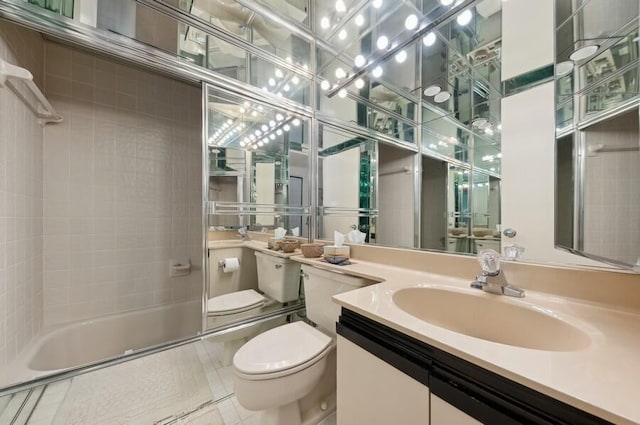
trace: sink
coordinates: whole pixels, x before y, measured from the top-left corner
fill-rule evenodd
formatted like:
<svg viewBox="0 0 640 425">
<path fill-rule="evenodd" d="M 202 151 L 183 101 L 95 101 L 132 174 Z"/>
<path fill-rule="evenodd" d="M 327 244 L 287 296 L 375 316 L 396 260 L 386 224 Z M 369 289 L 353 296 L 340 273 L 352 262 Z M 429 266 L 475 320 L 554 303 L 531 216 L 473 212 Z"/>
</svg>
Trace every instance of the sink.
<svg viewBox="0 0 640 425">
<path fill-rule="evenodd" d="M 393 302 L 397 307 L 416 318 L 429 323 L 461 334 L 494 342 L 526 348 L 551 351 L 576 351 L 589 347 L 590 339 L 587 334 L 548 310 L 525 302 L 498 295 L 488 294 L 478 290 L 434 285 L 401 289 L 394 293 Z"/>
</svg>

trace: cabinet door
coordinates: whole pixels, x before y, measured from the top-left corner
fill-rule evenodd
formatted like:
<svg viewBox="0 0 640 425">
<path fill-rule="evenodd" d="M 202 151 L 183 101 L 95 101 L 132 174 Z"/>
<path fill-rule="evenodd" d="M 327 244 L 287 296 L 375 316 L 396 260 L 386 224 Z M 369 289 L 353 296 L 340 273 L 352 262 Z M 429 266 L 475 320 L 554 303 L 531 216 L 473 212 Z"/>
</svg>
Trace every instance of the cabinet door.
<svg viewBox="0 0 640 425">
<path fill-rule="evenodd" d="M 480 425 L 483 424 L 462 411 L 433 394 L 430 395 L 431 411 L 431 425 Z"/>
<path fill-rule="evenodd" d="M 429 425 L 429 391 L 427 387 L 393 367 L 351 342 L 338 335 L 337 352 L 337 425 L 357 425 L 361 424 L 376 425 L 402 424 L 407 425 Z"/>
</svg>

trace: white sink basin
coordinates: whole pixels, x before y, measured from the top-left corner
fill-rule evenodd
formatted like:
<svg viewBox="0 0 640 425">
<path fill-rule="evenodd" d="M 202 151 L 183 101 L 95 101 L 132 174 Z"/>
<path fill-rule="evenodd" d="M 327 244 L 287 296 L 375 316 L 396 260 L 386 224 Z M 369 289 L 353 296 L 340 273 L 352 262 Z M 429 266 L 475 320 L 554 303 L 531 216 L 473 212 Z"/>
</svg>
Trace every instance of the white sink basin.
<svg viewBox="0 0 640 425">
<path fill-rule="evenodd" d="M 412 316 L 429 323 L 461 334 L 494 342 L 526 348 L 551 351 L 576 351 L 589 347 L 590 339 L 587 334 L 548 310 L 504 296 L 488 294 L 476 289 L 466 289 L 434 285 L 430 286 L 401 289 L 393 295 L 393 302 L 401 309 Z"/>
</svg>

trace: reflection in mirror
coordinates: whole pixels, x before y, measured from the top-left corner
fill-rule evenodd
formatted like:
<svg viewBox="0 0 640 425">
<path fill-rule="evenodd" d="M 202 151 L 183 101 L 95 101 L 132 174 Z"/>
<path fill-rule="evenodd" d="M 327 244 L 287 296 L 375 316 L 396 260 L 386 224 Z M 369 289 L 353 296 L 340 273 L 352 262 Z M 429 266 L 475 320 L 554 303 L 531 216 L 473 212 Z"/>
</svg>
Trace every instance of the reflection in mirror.
<svg viewBox="0 0 640 425">
<path fill-rule="evenodd" d="M 637 266 L 640 256 L 640 217 L 637 207 L 640 203 L 640 187 L 636 184 L 640 179 L 638 71 L 638 2 L 634 0 L 611 2 L 593 0 L 579 7 L 569 1 L 557 1 L 556 116 L 557 141 L 556 146 L 556 245 L 587 256 L 629 268 Z"/>
<path fill-rule="evenodd" d="M 448 231 L 446 249 L 448 251 L 462 253 L 471 253 L 471 248 L 470 243 L 471 215 L 469 210 L 470 206 L 471 196 L 470 186 L 471 178 L 469 169 L 458 167 L 453 165 L 449 165 L 448 173 L 447 198 L 447 219 Z"/>
<path fill-rule="evenodd" d="M 345 234 L 355 229 L 366 234 L 365 243 L 374 242 L 376 237 L 374 219 L 377 202 L 377 150 L 378 142 L 366 137 L 321 124 L 318 145 L 318 179 L 319 185 L 318 200 L 321 217 L 318 224 L 318 234 L 321 239 L 333 239 L 334 231 Z"/>
<path fill-rule="evenodd" d="M 235 328 L 214 333 L 196 341 L 142 357 L 0 397 L 0 424 L 51 424 L 56 425 L 79 424 L 121 424 L 124 418 L 132 424 L 235 424 L 242 420 L 249 421 L 255 413 L 241 410 L 242 418 L 236 411 L 237 402 L 234 397 L 233 378 L 233 367 L 226 356 L 225 346 L 231 335 L 238 332 L 248 335 L 255 335 L 288 322 L 301 320 L 296 314 L 279 316 L 255 322 L 240 330 Z"/>
</svg>

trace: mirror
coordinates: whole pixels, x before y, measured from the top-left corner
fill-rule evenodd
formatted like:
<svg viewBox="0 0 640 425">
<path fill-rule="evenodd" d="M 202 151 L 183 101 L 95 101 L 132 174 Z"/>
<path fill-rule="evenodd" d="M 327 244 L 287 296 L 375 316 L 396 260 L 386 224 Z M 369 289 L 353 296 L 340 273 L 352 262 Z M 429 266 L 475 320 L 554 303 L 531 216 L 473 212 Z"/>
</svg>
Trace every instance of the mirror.
<svg viewBox="0 0 640 425">
<path fill-rule="evenodd" d="M 290 260 L 290 256 L 301 253 L 298 248 L 288 252 L 267 249 L 277 229 L 281 228 L 300 243 L 310 236 L 309 210 L 311 185 L 309 143 L 310 122 L 308 118 L 252 99 L 231 94 L 217 87 L 206 85 L 206 102 L 207 202 L 210 207 L 207 216 L 207 280 L 206 287 L 207 307 L 205 327 L 211 329 L 249 318 L 260 316 L 299 302 L 300 265 Z M 288 286 L 286 293 L 272 291 L 276 281 Z M 246 340 L 246 336 L 234 341 L 237 346 Z M 275 274 L 267 276 L 270 270 L 275 270 Z"/>
<path fill-rule="evenodd" d="M 640 213 L 637 207 L 640 201 L 640 157 L 638 107 L 640 100 L 638 89 L 638 2 L 633 0 L 612 2 L 593 0 L 580 5 L 570 1 L 557 0 L 556 5 L 556 85 L 557 89 L 556 100 L 556 245 L 572 252 L 627 268 L 637 268 L 640 260 Z"/>
</svg>

